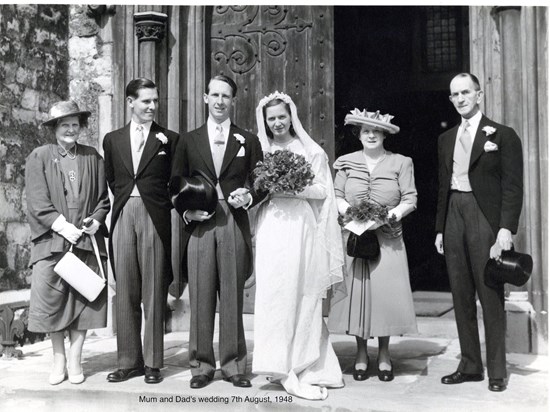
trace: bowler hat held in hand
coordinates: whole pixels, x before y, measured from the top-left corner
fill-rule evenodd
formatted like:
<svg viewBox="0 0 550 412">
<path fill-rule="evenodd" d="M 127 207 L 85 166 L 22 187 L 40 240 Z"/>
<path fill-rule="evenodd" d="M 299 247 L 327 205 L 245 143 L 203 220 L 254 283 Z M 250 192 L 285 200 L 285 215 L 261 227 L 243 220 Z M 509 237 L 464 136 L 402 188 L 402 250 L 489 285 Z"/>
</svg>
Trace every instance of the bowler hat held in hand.
<svg viewBox="0 0 550 412">
<path fill-rule="evenodd" d="M 500 287 L 505 283 L 509 283 L 518 286 L 524 285 L 529 279 L 532 272 L 533 265 L 533 261 L 530 255 L 517 252 L 513 250 L 506 251 L 502 251 L 501 258 L 501 262 L 494 259 L 489 259 L 485 268 L 485 284 L 490 287 Z"/>
</svg>

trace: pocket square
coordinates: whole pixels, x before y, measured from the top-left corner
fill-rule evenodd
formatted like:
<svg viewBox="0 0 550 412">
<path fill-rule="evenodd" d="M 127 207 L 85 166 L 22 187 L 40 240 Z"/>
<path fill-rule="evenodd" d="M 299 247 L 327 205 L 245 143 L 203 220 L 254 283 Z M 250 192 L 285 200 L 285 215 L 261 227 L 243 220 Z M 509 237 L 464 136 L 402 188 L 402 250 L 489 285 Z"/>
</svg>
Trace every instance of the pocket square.
<svg viewBox="0 0 550 412">
<path fill-rule="evenodd" d="M 164 150 L 160 152 L 156 155 L 166 155 L 167 154 Z"/>
<path fill-rule="evenodd" d="M 241 147 L 238 152 L 237 155 L 237 157 L 241 157 L 245 156 L 245 150 L 244 146 L 241 146 Z"/>
<path fill-rule="evenodd" d="M 487 152 L 497 151 L 498 149 L 498 145 L 490 141 L 487 141 L 484 146 L 484 151 Z"/>
</svg>

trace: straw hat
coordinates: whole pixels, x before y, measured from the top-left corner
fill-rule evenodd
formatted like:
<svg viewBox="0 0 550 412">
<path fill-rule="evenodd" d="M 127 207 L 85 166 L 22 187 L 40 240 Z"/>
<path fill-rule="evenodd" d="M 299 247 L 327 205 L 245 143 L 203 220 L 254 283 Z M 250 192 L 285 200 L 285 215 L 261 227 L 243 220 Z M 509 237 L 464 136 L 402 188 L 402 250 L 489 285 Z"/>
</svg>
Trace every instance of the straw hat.
<svg viewBox="0 0 550 412">
<path fill-rule="evenodd" d="M 394 135 L 400 131 L 399 127 L 391 123 L 391 119 L 395 117 L 389 114 L 381 115 L 379 111 L 373 112 L 369 112 L 365 109 L 362 111 L 356 108 L 346 115 L 344 123 L 346 125 L 350 124 L 360 126 L 367 125 L 376 130 L 379 130 L 387 132 Z"/>
<path fill-rule="evenodd" d="M 71 116 L 75 116 L 88 118 L 92 113 L 88 111 L 81 111 L 78 106 L 77 103 L 71 100 L 66 101 L 61 101 L 54 104 L 51 108 L 49 112 L 49 118 L 41 124 L 44 126 L 54 126 L 59 119 Z"/>
</svg>

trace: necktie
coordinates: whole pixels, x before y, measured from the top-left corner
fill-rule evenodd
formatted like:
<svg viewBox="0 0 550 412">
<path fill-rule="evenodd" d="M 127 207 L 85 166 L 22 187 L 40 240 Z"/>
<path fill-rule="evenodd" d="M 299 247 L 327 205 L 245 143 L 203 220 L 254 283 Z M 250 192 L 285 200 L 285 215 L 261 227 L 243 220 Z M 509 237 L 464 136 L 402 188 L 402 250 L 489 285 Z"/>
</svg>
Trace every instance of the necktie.
<svg viewBox="0 0 550 412">
<path fill-rule="evenodd" d="M 224 144 L 225 144 L 225 140 L 223 132 L 223 129 L 221 125 L 216 125 L 216 134 L 214 138 L 213 156 L 214 164 L 217 175 L 219 175 L 221 168 L 225 149 Z"/>
<path fill-rule="evenodd" d="M 472 139 L 468 129 L 470 125 L 468 121 L 464 121 L 463 126 L 463 131 L 460 138 L 460 142 L 463 149 L 466 154 L 470 153 Z"/>
<path fill-rule="evenodd" d="M 216 135 L 214 138 L 214 144 L 218 145 L 222 145 L 226 142 L 225 141 L 223 133 L 223 128 L 221 125 L 217 125 L 216 128 Z"/>
<path fill-rule="evenodd" d="M 136 128 L 135 138 L 135 142 L 134 142 L 138 152 L 141 152 L 145 142 L 145 139 L 142 125 L 138 125 Z"/>
</svg>

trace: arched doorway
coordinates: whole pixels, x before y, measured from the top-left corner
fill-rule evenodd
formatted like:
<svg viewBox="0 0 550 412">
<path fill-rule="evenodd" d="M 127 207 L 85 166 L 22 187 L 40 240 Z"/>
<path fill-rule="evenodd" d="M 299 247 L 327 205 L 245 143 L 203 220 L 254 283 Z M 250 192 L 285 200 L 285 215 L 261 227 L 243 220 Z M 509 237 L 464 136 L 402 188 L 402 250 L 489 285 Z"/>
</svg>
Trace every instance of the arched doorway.
<svg viewBox="0 0 550 412">
<path fill-rule="evenodd" d="M 334 65 L 335 77 L 335 121 L 337 126 L 336 147 L 337 156 L 361 148 L 356 138 L 344 132 L 343 121 L 346 113 L 356 107 L 395 115 L 394 122 L 402 128 L 399 134 L 386 140 L 386 148 L 413 158 L 418 199 L 418 209 L 404 221 L 404 234 L 407 247 L 413 290 L 449 291 L 444 259 L 437 254 L 433 245 L 435 237 L 434 228 L 437 197 L 437 136 L 458 121 L 458 116 L 448 100 L 448 83 L 455 73 L 468 70 L 468 7 L 334 7 L 335 55 Z"/>
</svg>

